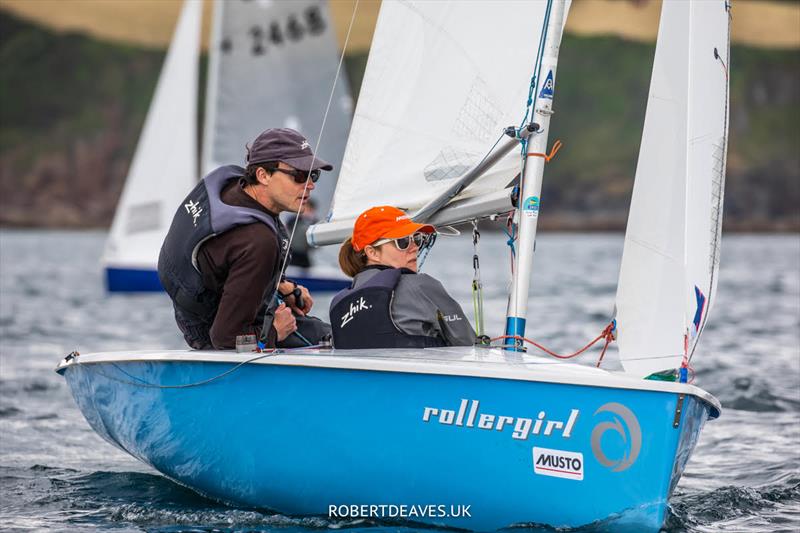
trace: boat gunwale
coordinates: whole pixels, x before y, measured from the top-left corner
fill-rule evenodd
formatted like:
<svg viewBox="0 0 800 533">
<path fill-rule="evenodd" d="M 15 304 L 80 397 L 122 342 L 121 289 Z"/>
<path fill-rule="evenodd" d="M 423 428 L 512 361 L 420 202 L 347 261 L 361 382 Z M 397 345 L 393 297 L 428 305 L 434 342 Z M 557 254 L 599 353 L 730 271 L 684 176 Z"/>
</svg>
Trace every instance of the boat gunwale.
<svg viewBox="0 0 800 533">
<path fill-rule="evenodd" d="M 198 362 L 240 364 L 254 364 L 351 370 L 472 377 L 623 389 L 667 393 L 686 394 L 696 397 L 709 406 L 709 419 L 715 419 L 721 415 L 721 404 L 717 398 L 700 387 L 688 383 L 648 380 L 620 372 L 614 372 L 572 363 L 553 362 L 549 359 L 527 356 L 526 360 L 516 361 L 499 360 L 414 358 L 409 356 L 406 349 L 380 349 L 384 353 L 403 352 L 405 356 L 395 355 L 387 356 L 365 355 L 363 350 L 326 350 L 301 348 L 274 352 L 237 352 L 230 350 L 211 351 L 191 350 L 160 350 L 129 352 L 110 352 L 82 354 L 60 362 L 55 371 L 61 374 L 69 367 L 81 364 L 92 364 L 153 361 L 158 362 Z M 447 349 L 424 349 L 424 351 L 448 353 Z"/>
</svg>

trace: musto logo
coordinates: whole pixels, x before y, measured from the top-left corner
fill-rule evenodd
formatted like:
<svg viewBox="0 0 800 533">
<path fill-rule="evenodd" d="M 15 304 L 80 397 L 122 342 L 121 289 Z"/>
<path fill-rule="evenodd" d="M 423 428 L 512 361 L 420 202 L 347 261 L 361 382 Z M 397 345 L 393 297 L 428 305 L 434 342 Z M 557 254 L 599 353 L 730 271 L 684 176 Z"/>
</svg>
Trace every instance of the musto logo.
<svg viewBox="0 0 800 533">
<path fill-rule="evenodd" d="M 579 480 L 583 480 L 584 476 L 583 457 L 582 453 L 551 449 L 546 448 L 534 447 L 533 454 L 534 472 L 537 474 L 568 479 Z"/>
<path fill-rule="evenodd" d="M 593 454 L 599 463 L 615 472 L 620 472 L 629 468 L 637 459 L 641 449 L 641 430 L 637 419 L 633 412 L 621 404 L 612 402 L 602 405 L 594 414 L 595 418 L 604 413 L 610 413 L 612 420 L 599 422 L 594 428 L 591 435 L 591 443 Z M 610 458 L 603 449 L 604 436 L 609 432 L 616 435 L 617 442 L 621 442 L 622 452 L 612 453 Z M 610 441 L 611 437 L 605 440 Z M 604 418 L 608 418 L 607 414 Z"/>
</svg>

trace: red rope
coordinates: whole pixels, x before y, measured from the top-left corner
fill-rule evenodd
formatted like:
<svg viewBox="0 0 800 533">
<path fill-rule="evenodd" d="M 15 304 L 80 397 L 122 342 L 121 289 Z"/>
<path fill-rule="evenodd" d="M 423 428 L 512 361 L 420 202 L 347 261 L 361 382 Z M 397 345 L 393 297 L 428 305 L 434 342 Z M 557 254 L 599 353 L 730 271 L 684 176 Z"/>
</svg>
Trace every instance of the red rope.
<svg viewBox="0 0 800 533">
<path fill-rule="evenodd" d="M 614 339 L 613 331 L 614 327 L 613 323 L 609 323 L 597 337 L 579 350 L 571 354 L 564 355 L 556 353 L 536 342 L 525 337 L 505 335 L 490 339 L 492 342 L 503 339 L 508 339 L 521 340 L 534 346 L 551 356 L 560 359 L 568 359 L 576 357 L 581 354 L 602 339 L 606 340 L 598 360 L 596 366 L 599 367 L 606 352 L 608 346 Z"/>
<path fill-rule="evenodd" d="M 558 151 L 559 151 L 563 144 L 560 140 L 556 140 L 554 144 L 551 148 L 550 154 L 529 152 L 526 154 L 530 157 L 543 157 L 548 164 L 555 156 Z"/>
</svg>

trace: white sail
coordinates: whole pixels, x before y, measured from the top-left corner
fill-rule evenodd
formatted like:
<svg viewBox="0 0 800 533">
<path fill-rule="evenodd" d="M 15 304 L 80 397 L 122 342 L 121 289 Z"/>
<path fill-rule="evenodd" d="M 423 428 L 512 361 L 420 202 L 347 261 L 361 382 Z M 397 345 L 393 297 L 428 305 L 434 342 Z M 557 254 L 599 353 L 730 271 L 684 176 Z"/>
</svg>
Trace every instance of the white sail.
<svg viewBox="0 0 800 533">
<path fill-rule="evenodd" d="M 660 370 L 680 367 L 685 351 L 690 357 L 714 300 L 719 257 L 728 117 L 729 4 L 724 0 L 664 2 L 662 12 L 642 141 L 626 235 L 616 303 L 616 315 L 620 355 L 625 371 L 644 376 Z"/>
<path fill-rule="evenodd" d="M 198 61 L 202 0 L 186 0 L 164 63 L 115 215 L 102 261 L 107 268 L 140 269 L 155 269 L 158 253 L 167 232 L 176 208 L 197 181 L 197 107 Z"/>
<path fill-rule="evenodd" d="M 446 2 L 386 0 L 382 4 L 331 213 L 331 221 L 344 223 L 372 205 L 389 204 L 412 210 L 420 207 L 443 191 L 487 154 L 507 126 L 519 126 L 524 114 L 547 3 L 543 1 Z M 488 195 L 504 188 L 520 171 L 520 151 L 514 150 L 460 195 L 457 199 Z M 313 237 L 325 233 L 324 224 L 312 229 Z M 478 201 L 474 212 L 482 211 Z"/>
<path fill-rule="evenodd" d="M 273 127 L 289 127 L 302 132 L 308 139 L 318 156 L 334 165 L 334 178 L 339 169 L 350 125 L 352 105 L 348 83 L 343 69 L 337 82 L 320 147 L 315 147 L 336 74 L 339 57 L 333 22 L 326 2 L 322 0 L 295 0 L 291 2 L 273 1 L 230 0 L 216 2 L 211 46 L 204 140 L 203 175 L 223 164 L 245 164 L 246 145 L 265 129 Z M 318 211 L 326 214 L 336 181 L 326 172 L 317 184 L 313 197 L 319 202 Z"/>
</svg>

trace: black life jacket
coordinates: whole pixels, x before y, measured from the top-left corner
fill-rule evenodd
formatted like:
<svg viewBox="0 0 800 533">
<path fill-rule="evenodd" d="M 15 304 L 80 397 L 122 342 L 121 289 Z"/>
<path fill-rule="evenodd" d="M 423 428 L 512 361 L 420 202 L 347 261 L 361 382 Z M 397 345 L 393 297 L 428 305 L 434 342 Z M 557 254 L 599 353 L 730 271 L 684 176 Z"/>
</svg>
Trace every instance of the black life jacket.
<svg viewBox="0 0 800 533">
<path fill-rule="evenodd" d="M 176 212 L 160 252 L 158 263 L 159 279 L 173 302 L 176 320 L 188 344 L 193 348 L 199 349 L 212 347 L 209 332 L 218 308 L 220 294 L 205 286 L 197 262 L 197 255 L 202 244 L 209 239 L 238 226 L 255 223 L 263 223 L 272 231 L 278 241 L 279 256 L 276 260 L 276 277 L 267 285 L 258 317 L 263 319 L 279 281 L 280 266 L 287 251 L 289 239 L 286 229 L 277 218 L 258 210 L 224 203 L 220 196 L 223 189 L 230 181 L 239 179 L 246 173 L 242 167 L 231 165 L 218 168 L 207 176 L 190 192 Z"/>
<path fill-rule="evenodd" d="M 403 269 L 387 268 L 374 275 L 355 290 L 352 283 L 350 288 L 340 291 L 331 302 L 330 315 L 334 347 L 338 349 L 389 348 L 418 348 L 444 346 L 443 339 L 421 335 L 410 335 L 402 332 L 394 323 L 391 313 L 391 306 L 395 290 L 403 273 L 411 271 Z"/>
</svg>

